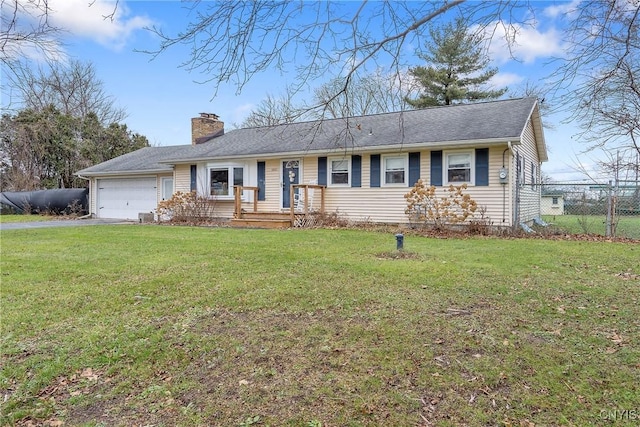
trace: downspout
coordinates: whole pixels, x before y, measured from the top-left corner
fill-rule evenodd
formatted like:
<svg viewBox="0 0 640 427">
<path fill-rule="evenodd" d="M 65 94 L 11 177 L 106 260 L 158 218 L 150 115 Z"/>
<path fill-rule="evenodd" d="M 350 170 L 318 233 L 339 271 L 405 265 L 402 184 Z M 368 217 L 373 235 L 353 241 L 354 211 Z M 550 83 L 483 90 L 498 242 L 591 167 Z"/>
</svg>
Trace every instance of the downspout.
<svg viewBox="0 0 640 427">
<path fill-rule="evenodd" d="M 88 209 L 89 213 L 86 215 L 78 217 L 78 219 L 86 219 L 91 218 L 93 214 L 89 211 L 91 211 L 91 196 L 90 194 L 88 203 L 89 203 Z M 83 179 L 89 181 L 89 190 L 91 187 L 91 178 L 86 177 L 78 174 L 75 174 L 79 177 L 77 178 Z"/>
<path fill-rule="evenodd" d="M 503 225 L 506 220 L 506 206 L 507 202 L 506 195 L 506 189 L 507 185 L 505 182 L 503 185 L 503 210 L 502 221 Z M 504 150 L 502 154 L 502 169 L 506 168 L 505 161 L 505 155 L 507 151 L 511 151 L 513 156 L 512 144 L 511 141 L 507 141 L 507 149 Z M 511 177 L 508 178 L 511 179 Z"/>
<path fill-rule="evenodd" d="M 519 155 L 516 151 L 512 151 L 512 156 L 515 155 L 517 156 L 515 167 L 515 196 L 513 202 L 513 209 L 512 228 L 516 231 L 520 217 L 520 188 L 521 184 L 519 181 L 520 176 L 522 172 L 520 169 Z"/>
</svg>

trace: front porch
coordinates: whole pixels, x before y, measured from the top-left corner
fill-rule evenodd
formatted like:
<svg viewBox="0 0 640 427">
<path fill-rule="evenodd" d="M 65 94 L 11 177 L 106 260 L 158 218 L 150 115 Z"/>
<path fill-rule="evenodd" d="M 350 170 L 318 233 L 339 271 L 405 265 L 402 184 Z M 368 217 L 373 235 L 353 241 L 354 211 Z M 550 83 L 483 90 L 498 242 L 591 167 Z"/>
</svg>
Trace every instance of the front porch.
<svg viewBox="0 0 640 427">
<path fill-rule="evenodd" d="M 315 216 L 325 214 L 325 194 L 326 186 L 315 184 L 292 184 L 291 187 L 289 209 L 285 208 L 278 212 L 270 211 L 260 211 L 258 202 L 259 188 L 252 186 L 234 186 L 234 213 L 230 224 L 236 227 L 259 228 L 284 228 L 312 226 L 315 222 Z M 247 201 L 243 206 L 242 195 L 244 190 L 249 190 L 253 197 L 250 208 L 246 209 Z M 319 203 L 317 199 L 316 189 L 319 193 Z"/>
</svg>

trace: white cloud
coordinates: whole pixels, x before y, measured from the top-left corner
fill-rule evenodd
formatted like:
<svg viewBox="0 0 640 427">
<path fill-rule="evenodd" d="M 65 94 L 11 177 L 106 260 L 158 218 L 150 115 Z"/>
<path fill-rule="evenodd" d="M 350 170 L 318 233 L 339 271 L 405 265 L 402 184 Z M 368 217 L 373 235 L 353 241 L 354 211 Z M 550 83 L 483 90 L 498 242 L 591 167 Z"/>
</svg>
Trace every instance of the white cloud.
<svg viewBox="0 0 640 427">
<path fill-rule="evenodd" d="M 249 103 L 244 104 L 240 105 L 234 109 L 232 115 L 233 119 L 233 123 L 239 124 L 247 118 L 252 110 L 255 108 L 255 104 Z"/>
<path fill-rule="evenodd" d="M 582 0 L 573 0 L 573 1 L 566 3 L 555 4 L 544 9 L 543 12 L 544 15 L 550 18 L 556 18 L 565 14 L 569 16 L 569 17 L 578 12 L 578 7 Z"/>
<path fill-rule="evenodd" d="M 506 87 L 510 87 L 515 84 L 521 83 L 524 81 L 524 77 L 514 73 L 503 72 L 499 72 L 488 82 L 490 86 L 494 87 L 494 88 L 498 89 Z"/>
<path fill-rule="evenodd" d="M 498 24 L 492 34 L 491 41 L 489 47 L 489 54 L 491 59 L 499 63 L 504 63 L 514 59 L 521 61 L 525 64 L 530 64 L 541 58 L 548 58 L 554 56 L 560 56 L 566 51 L 561 42 L 562 34 L 554 28 L 552 28 L 545 32 L 541 32 L 537 28 L 515 25 L 508 27 Z"/>
<path fill-rule="evenodd" d="M 152 24 L 151 19 L 145 16 L 130 16 L 130 12 L 123 0 L 118 3 L 107 0 L 97 0 L 93 1 L 81 0 L 49 0 L 49 6 L 52 11 L 50 18 L 53 25 L 61 27 L 74 36 L 91 39 L 107 47 L 117 50 L 122 48 L 134 31 L 141 29 Z"/>
</svg>

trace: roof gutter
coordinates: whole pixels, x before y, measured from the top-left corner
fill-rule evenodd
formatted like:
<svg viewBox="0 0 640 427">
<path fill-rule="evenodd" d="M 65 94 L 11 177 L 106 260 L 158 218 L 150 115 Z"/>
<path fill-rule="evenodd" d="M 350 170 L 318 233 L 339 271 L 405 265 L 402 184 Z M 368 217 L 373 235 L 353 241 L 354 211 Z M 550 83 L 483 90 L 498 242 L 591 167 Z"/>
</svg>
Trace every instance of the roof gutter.
<svg viewBox="0 0 640 427">
<path fill-rule="evenodd" d="M 165 173 L 172 173 L 172 170 L 162 169 L 158 169 L 154 170 L 144 170 L 130 171 L 124 170 L 104 172 L 86 173 L 86 172 L 82 175 L 78 173 L 73 174 L 80 178 L 89 180 L 93 177 L 100 177 L 117 175 L 121 176 L 126 175 L 147 175 Z"/>
</svg>

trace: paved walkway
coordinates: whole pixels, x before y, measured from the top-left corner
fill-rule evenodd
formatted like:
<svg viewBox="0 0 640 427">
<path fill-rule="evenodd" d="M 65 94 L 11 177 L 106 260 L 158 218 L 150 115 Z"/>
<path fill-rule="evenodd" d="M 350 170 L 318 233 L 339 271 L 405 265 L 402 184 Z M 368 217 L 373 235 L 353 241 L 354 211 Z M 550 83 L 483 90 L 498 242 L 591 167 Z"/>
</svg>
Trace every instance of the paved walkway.
<svg viewBox="0 0 640 427">
<path fill-rule="evenodd" d="M 26 222 L 4 223 L 0 223 L 0 230 L 9 230 L 24 229 L 41 228 L 58 227 L 81 226 L 93 225 L 116 224 L 134 224 L 138 222 L 134 221 L 130 221 L 119 219 L 71 219 L 69 220 L 56 220 L 44 221 Z"/>
</svg>

